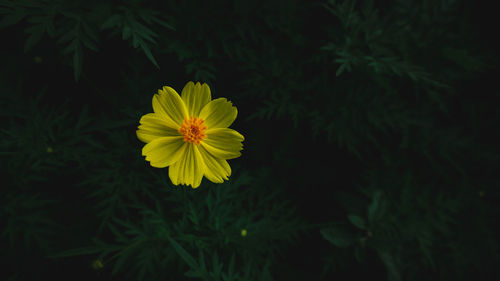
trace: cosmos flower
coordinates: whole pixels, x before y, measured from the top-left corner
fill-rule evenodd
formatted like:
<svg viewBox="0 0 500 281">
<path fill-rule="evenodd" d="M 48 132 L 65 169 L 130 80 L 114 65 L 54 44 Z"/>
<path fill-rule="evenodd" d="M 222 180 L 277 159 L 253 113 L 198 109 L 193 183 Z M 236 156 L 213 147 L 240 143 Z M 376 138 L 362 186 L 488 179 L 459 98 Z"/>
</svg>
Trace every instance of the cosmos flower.
<svg viewBox="0 0 500 281">
<path fill-rule="evenodd" d="M 237 115 L 237 109 L 226 98 L 211 99 L 210 87 L 206 84 L 188 82 L 183 89 L 180 96 L 173 88 L 166 86 L 155 94 L 152 101 L 154 113 L 149 113 L 141 117 L 139 126 L 136 132 L 138 139 L 146 143 L 142 150 L 142 154 L 151 166 L 159 168 L 169 167 L 169 176 L 173 184 L 191 185 L 194 189 L 199 186 L 204 175 L 208 180 L 217 183 L 221 183 L 231 175 L 231 169 L 227 160 L 239 157 L 241 155 L 243 136 L 235 130 L 228 128 L 233 122 Z"/>
</svg>

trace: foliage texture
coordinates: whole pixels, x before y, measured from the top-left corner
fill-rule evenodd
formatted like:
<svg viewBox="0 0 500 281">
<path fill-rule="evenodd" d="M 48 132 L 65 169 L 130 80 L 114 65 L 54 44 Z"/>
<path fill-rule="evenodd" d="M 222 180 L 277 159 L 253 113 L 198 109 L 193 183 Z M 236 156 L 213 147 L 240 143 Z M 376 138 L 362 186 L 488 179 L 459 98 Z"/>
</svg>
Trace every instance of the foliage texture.
<svg viewBox="0 0 500 281">
<path fill-rule="evenodd" d="M 477 6 L 475 1 L 451 0 L 350 0 L 306 1 L 291 0 L 223 1 L 124 1 L 0 0 L 0 29 L 3 35 L 0 72 L 0 169 L 2 178 L 0 203 L 2 280 L 203 280 L 208 281 L 378 279 L 385 280 L 498 280 L 499 246 L 495 220 L 498 216 L 499 98 L 495 91 L 499 60 L 492 39 L 494 10 Z M 139 118 L 150 111 L 151 96 L 160 84 L 179 89 L 190 80 L 208 83 L 214 95 L 228 97 L 238 108 L 238 119 L 232 127 L 246 135 L 243 156 L 232 161 L 232 178 L 220 185 L 205 180 L 197 190 L 172 185 L 165 170 L 152 168 L 143 160 L 135 131 Z"/>
</svg>

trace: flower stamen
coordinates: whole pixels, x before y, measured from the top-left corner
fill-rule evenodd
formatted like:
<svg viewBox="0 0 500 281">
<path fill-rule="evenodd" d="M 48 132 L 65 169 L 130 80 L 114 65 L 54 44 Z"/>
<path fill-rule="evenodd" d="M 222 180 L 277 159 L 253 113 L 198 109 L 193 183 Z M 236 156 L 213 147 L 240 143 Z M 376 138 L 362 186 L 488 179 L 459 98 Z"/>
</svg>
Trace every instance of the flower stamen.
<svg viewBox="0 0 500 281">
<path fill-rule="evenodd" d="M 192 115 L 189 119 L 185 118 L 179 129 L 179 132 L 183 135 L 184 139 L 184 142 L 188 142 L 196 144 L 200 144 L 200 143 L 206 136 L 204 132 L 207 127 L 203 124 L 205 120 L 198 118 L 193 118 Z"/>
</svg>

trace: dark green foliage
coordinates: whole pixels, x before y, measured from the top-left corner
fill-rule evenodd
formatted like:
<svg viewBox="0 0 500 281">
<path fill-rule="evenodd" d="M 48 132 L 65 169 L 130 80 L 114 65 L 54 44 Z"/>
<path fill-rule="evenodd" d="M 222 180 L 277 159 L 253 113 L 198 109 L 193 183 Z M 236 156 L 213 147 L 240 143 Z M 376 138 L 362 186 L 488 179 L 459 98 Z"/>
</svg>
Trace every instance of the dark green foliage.
<svg viewBox="0 0 500 281">
<path fill-rule="evenodd" d="M 235 176 L 231 182 L 218 186 L 212 185 L 209 189 L 192 191 L 169 187 L 164 193 L 149 197 L 156 207 L 153 209 L 138 202 L 132 203 L 133 199 L 123 200 L 113 193 L 110 197 L 115 201 L 109 202 L 105 195 L 99 205 L 103 205 L 128 207 L 128 213 L 110 213 L 109 208 L 102 211 L 105 216 L 101 221 L 109 230 L 114 242 L 108 243 L 101 240 L 94 240 L 95 246 L 61 252 L 52 257 L 65 257 L 86 254 L 98 254 L 105 264 L 114 264 L 110 273 L 115 274 L 125 271 L 137 274 L 139 280 L 162 279 L 175 269 L 172 265 L 181 258 L 190 270 L 184 274 L 190 277 L 197 277 L 207 280 L 254 280 L 256 274 L 264 274 L 267 262 L 277 255 L 280 241 L 289 241 L 297 236 L 297 230 L 300 226 L 299 219 L 293 216 L 293 208 L 284 202 L 275 204 L 270 210 L 265 208 L 278 199 L 277 191 L 259 195 L 256 190 L 248 187 L 259 182 L 243 172 L 240 176 Z M 134 223 L 129 219 L 132 210 L 136 210 L 138 222 Z M 240 236 L 241 229 L 247 229 L 249 236 Z M 227 261 L 219 259 L 219 253 L 231 258 Z M 101 190 L 114 188 L 102 185 Z M 164 187 L 171 184 L 164 182 Z M 143 184 L 142 189 L 149 188 Z M 231 210 L 239 210 L 236 214 Z M 123 214 L 124 219 L 118 219 Z M 160 182 L 165 178 L 158 178 Z"/>
<path fill-rule="evenodd" d="M 498 280 L 499 247 L 496 220 L 498 216 L 499 98 L 495 91 L 499 63 L 493 23 L 495 10 L 476 6 L 475 1 L 447 0 L 345 0 L 311 1 L 268 0 L 248 1 L 120 1 L 0 0 L 0 29 L 3 35 L 0 72 L 0 166 L 2 182 L 0 190 L 0 224 L 2 276 L 6 280 L 204 280 L 208 281 L 377 279 L 384 280 Z M 233 172 L 228 182 L 214 185 L 205 178 L 198 189 L 172 185 L 166 169 L 155 169 L 145 161 L 135 131 L 142 115 L 152 112 L 151 99 L 156 90 L 168 84 L 179 92 L 188 80 L 209 83 L 213 98 L 226 97 L 238 107 L 238 118 L 232 126 L 245 136 L 243 156 L 229 161 Z"/>
<path fill-rule="evenodd" d="M 140 48 L 154 65 L 159 68 L 159 66 L 151 52 L 151 44 L 156 44 L 157 33 L 150 29 L 148 26 L 154 24 L 169 29 L 173 29 L 173 27 L 159 17 L 160 12 L 148 9 L 142 9 L 139 7 L 133 7 L 119 6 L 117 9 L 118 13 L 112 15 L 101 25 L 101 29 L 121 30 L 121 36 L 123 40 L 131 40 L 133 48 Z"/>
</svg>

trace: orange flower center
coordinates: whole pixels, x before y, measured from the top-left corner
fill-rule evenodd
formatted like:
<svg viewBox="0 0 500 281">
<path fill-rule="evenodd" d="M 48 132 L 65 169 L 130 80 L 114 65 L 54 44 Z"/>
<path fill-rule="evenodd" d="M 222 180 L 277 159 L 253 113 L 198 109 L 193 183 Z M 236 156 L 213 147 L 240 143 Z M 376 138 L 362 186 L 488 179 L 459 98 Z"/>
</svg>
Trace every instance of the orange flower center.
<svg viewBox="0 0 500 281">
<path fill-rule="evenodd" d="M 184 142 L 188 142 L 196 144 L 199 144 L 206 136 L 204 132 L 207 127 L 204 124 L 203 126 L 204 120 L 198 118 L 194 118 L 193 117 L 189 118 L 185 118 L 179 129 L 179 132 L 183 135 L 184 139 Z"/>
</svg>

